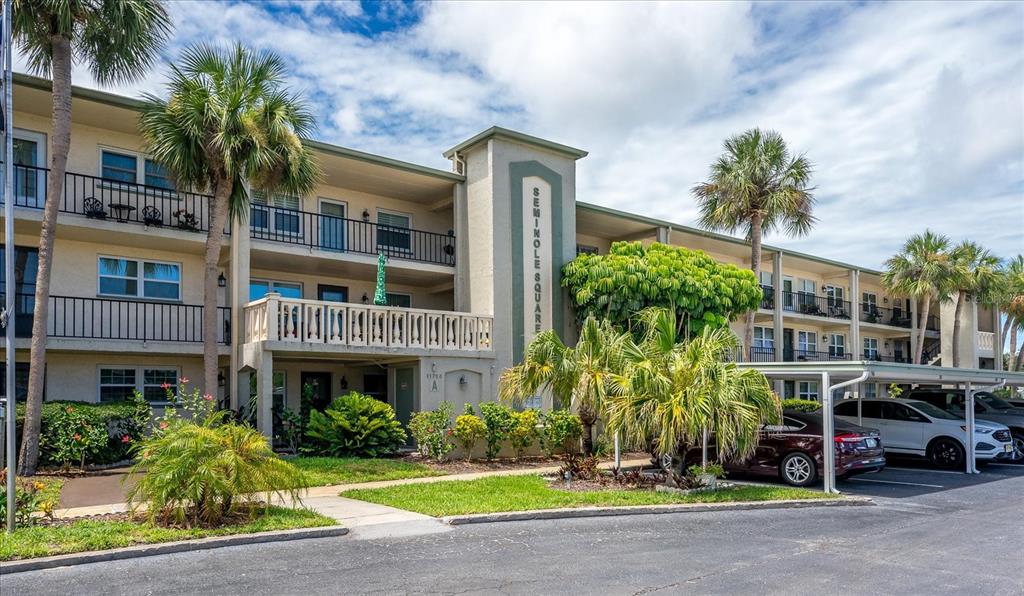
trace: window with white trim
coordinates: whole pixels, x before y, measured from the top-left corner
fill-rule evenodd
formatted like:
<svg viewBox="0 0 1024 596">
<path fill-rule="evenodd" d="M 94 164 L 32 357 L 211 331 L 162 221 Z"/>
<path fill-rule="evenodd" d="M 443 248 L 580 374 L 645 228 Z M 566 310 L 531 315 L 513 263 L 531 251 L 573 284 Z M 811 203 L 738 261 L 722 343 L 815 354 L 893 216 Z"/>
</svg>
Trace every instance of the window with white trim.
<svg viewBox="0 0 1024 596">
<path fill-rule="evenodd" d="M 409 294 L 387 292 L 385 295 L 387 306 L 394 307 L 411 308 L 411 302 L 412 296 Z"/>
<path fill-rule="evenodd" d="M 844 299 L 845 291 L 843 287 L 827 285 L 824 288 L 825 293 L 828 298 L 828 302 L 830 306 L 841 305 Z"/>
<path fill-rule="evenodd" d="M 143 155 L 123 150 L 101 149 L 101 177 L 108 180 L 146 185 L 173 191 L 175 187 L 169 171 L 157 162 Z"/>
<path fill-rule="evenodd" d="M 805 354 L 817 352 L 816 336 L 815 332 L 805 331 L 798 331 L 797 338 L 798 343 L 797 343 L 799 351 Z"/>
<path fill-rule="evenodd" d="M 863 385 L 863 392 L 861 397 L 868 399 L 873 399 L 877 397 L 877 384 L 873 383 L 868 383 Z"/>
<path fill-rule="evenodd" d="M 411 243 L 411 216 L 407 214 L 377 210 L 377 246 L 388 250 L 408 252 L 412 250 Z"/>
<path fill-rule="evenodd" d="M 863 355 L 865 359 L 876 360 L 879 358 L 878 343 L 878 338 L 865 337 L 863 340 Z"/>
<path fill-rule="evenodd" d="M 759 279 L 760 285 L 767 287 L 774 287 L 773 271 L 765 271 L 763 270 L 759 272 Z"/>
<path fill-rule="evenodd" d="M 862 312 L 867 313 L 877 313 L 877 294 L 870 292 L 863 292 L 862 295 L 861 304 Z"/>
<path fill-rule="evenodd" d="M 799 381 L 797 384 L 797 398 L 801 399 L 817 401 L 819 399 L 818 388 L 818 383 L 814 381 Z"/>
<path fill-rule="evenodd" d="M 774 348 L 774 329 L 770 327 L 754 326 L 754 332 L 753 347 L 758 348 L 764 348 L 769 349 Z"/>
<path fill-rule="evenodd" d="M 267 194 L 261 191 L 251 191 L 251 209 L 250 226 L 253 230 L 267 232 L 280 235 L 299 235 L 301 231 L 301 210 L 302 202 L 300 197 L 288 194 L 274 193 L 268 202 Z"/>
<path fill-rule="evenodd" d="M 98 294 L 103 295 L 142 298 L 161 300 L 181 300 L 181 265 L 176 263 L 131 259 L 119 257 L 102 257 L 98 257 Z"/>
<path fill-rule="evenodd" d="M 99 402 L 119 401 L 127 399 L 137 390 L 148 401 L 156 403 L 166 402 L 167 387 L 173 388 L 178 385 L 179 373 L 177 367 L 144 366 L 107 366 L 99 368 Z"/>
<path fill-rule="evenodd" d="M 272 291 L 279 294 L 284 298 L 302 299 L 302 283 L 267 280 L 252 279 L 250 282 L 250 301 L 261 299 L 267 294 Z"/>
<path fill-rule="evenodd" d="M 830 334 L 829 347 L 829 355 L 832 357 L 845 357 L 845 336 L 841 334 Z"/>
</svg>

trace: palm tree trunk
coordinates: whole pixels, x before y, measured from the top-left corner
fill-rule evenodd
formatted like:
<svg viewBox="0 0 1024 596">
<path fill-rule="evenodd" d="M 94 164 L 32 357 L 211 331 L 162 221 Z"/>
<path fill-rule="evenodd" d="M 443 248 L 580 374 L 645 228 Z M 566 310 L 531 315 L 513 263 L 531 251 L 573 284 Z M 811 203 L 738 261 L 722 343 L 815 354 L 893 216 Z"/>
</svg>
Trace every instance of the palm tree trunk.
<svg viewBox="0 0 1024 596">
<path fill-rule="evenodd" d="M 1007 364 L 1007 368 L 1011 371 L 1018 370 L 1019 366 L 1016 366 L 1014 360 L 1014 355 L 1017 351 L 1018 324 L 1015 318 L 1014 323 L 1010 328 L 1009 333 L 1009 358 Z"/>
<path fill-rule="evenodd" d="M 1001 343 L 998 347 L 998 357 L 1002 358 L 1007 343 L 1009 331 L 1013 324 L 1014 317 L 1007 313 L 1005 322 L 1003 324 L 1001 336 L 1000 334 Z"/>
<path fill-rule="evenodd" d="M 952 344 L 952 366 L 956 368 L 960 366 L 960 349 L 961 327 L 961 320 L 963 307 L 965 300 L 965 291 L 958 292 L 953 325 Z"/>
<path fill-rule="evenodd" d="M 1024 366 L 1024 344 L 1022 344 L 1016 358 L 1015 370 L 1020 371 Z"/>
<path fill-rule="evenodd" d="M 594 450 L 593 433 L 593 422 L 586 421 L 582 421 L 583 429 L 582 445 L 583 455 L 592 455 Z"/>
<path fill-rule="evenodd" d="M 51 273 L 58 212 L 63 191 L 71 133 L 71 79 L 72 57 L 70 39 L 55 34 L 51 37 L 52 51 L 52 125 L 50 170 L 47 179 L 47 192 L 40 233 L 31 345 L 29 382 L 23 436 L 18 465 L 20 475 L 33 475 L 38 463 L 41 414 L 43 391 Z"/>
<path fill-rule="evenodd" d="M 217 183 L 213 197 L 214 202 L 210 209 L 212 216 L 209 226 L 205 250 L 203 315 L 203 343 L 204 365 L 203 392 L 214 396 L 217 396 L 218 360 L 218 285 L 219 259 L 224 237 L 224 229 L 227 223 L 229 198 L 232 190 L 232 182 L 226 178 Z"/>
<path fill-rule="evenodd" d="M 756 283 L 760 284 L 761 259 L 762 248 L 761 246 L 762 234 L 762 223 L 763 219 L 761 213 L 755 213 L 751 219 L 751 229 L 750 233 L 751 249 L 751 267 L 755 277 Z M 751 359 L 751 350 L 753 345 L 754 323 L 756 308 L 747 313 L 744 331 L 744 335 L 743 348 L 746 352 L 740 360 L 746 361 Z M 781 341 L 781 338 L 775 338 L 776 341 Z M 781 305 L 776 305 L 777 309 Z"/>
<path fill-rule="evenodd" d="M 922 300 L 921 312 L 919 318 L 917 344 L 915 351 L 914 364 L 923 364 L 922 360 L 924 343 L 925 343 L 926 327 L 931 304 L 931 300 L 930 295 L 925 295 Z"/>
</svg>

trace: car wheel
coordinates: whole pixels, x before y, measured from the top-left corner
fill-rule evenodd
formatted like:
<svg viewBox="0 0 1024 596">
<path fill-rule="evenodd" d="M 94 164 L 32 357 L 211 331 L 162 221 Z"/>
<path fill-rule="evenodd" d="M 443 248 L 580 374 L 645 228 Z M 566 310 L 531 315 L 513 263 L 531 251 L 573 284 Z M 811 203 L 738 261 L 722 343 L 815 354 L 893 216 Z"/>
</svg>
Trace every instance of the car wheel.
<svg viewBox="0 0 1024 596">
<path fill-rule="evenodd" d="M 800 452 L 788 454 L 780 464 L 780 476 L 786 483 L 795 486 L 803 487 L 813 484 L 817 478 L 816 464 L 812 458 L 805 454 Z"/>
<path fill-rule="evenodd" d="M 1010 456 L 1010 461 L 1014 463 L 1024 463 L 1024 433 L 1013 433 L 1011 439 L 1013 450 Z"/>
<path fill-rule="evenodd" d="M 931 443 L 927 450 L 928 459 L 935 465 L 940 468 L 949 469 L 963 468 L 966 456 L 963 446 L 957 440 L 950 438 L 939 438 Z"/>
</svg>

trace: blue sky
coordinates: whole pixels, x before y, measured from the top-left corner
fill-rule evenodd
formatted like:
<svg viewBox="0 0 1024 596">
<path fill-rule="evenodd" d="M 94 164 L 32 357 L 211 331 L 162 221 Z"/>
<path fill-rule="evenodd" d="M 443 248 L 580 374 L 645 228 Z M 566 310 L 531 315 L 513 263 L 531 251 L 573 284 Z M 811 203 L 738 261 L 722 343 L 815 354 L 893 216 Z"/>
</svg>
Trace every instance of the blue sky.
<svg viewBox="0 0 1024 596">
<path fill-rule="evenodd" d="M 184 0 L 168 4 L 178 28 L 164 58 L 172 61 L 183 46 L 198 41 L 243 42 L 279 52 L 292 66 L 293 86 L 305 93 L 319 117 L 319 139 L 447 170 L 441 151 L 495 123 L 585 149 L 591 154 L 579 163 L 577 199 L 693 225 L 696 209 L 689 188 L 704 178 L 725 137 L 752 127 L 773 128 L 814 162 L 818 225 L 806 238 L 768 237 L 770 243 L 870 267 L 880 267 L 907 235 L 930 228 L 956 239 L 974 238 L 1004 257 L 1024 252 L 1024 5 L 1017 3 L 601 3 L 495 3 L 209 2 Z M 111 90 L 131 95 L 161 89 L 163 65 L 138 84 Z M 84 70 L 77 69 L 75 83 L 95 87 Z"/>
</svg>

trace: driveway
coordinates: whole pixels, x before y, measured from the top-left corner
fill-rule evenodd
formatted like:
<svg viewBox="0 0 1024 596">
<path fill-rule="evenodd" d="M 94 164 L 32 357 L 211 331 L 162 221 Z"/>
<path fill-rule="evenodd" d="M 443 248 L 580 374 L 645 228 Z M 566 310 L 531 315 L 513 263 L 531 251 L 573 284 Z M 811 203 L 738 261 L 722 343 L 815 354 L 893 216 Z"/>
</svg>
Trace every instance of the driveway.
<svg viewBox="0 0 1024 596">
<path fill-rule="evenodd" d="M 1024 574 L 1020 554 L 1024 539 L 1021 497 L 1024 492 L 1024 467 L 989 467 L 981 477 L 939 473 L 910 466 L 863 478 L 883 482 L 842 482 L 841 490 L 876 496 L 879 504 L 873 507 L 724 512 L 522 522 L 460 526 L 439 533 L 434 525 L 395 534 L 361 533 L 357 527 L 349 537 L 246 546 L 20 574 L 1 578 L 5 594 L 243 594 L 247 595 L 440 593 L 585 594 L 807 594 L 894 593 L 905 594 L 1024 593 Z"/>
</svg>

